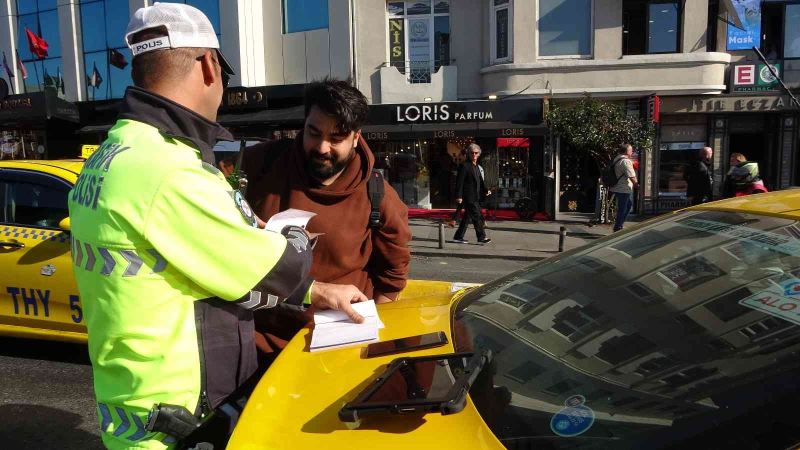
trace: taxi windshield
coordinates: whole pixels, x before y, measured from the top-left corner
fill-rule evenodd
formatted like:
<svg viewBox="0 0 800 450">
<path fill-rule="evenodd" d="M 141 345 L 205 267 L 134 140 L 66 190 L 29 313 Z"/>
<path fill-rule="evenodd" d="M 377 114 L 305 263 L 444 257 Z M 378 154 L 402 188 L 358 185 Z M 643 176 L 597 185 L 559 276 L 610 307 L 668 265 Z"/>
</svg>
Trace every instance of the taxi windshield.
<svg viewBox="0 0 800 450">
<path fill-rule="evenodd" d="M 725 448 L 786 448 L 800 441 L 800 424 L 792 406 L 800 401 L 800 231 L 796 220 L 733 212 L 691 211 L 671 215 L 629 232 L 613 234 L 591 245 L 524 269 L 468 293 L 456 306 L 453 317 L 453 339 L 457 351 L 493 350 L 494 359 L 473 385 L 470 396 L 487 424 L 507 448 Z"/>
</svg>

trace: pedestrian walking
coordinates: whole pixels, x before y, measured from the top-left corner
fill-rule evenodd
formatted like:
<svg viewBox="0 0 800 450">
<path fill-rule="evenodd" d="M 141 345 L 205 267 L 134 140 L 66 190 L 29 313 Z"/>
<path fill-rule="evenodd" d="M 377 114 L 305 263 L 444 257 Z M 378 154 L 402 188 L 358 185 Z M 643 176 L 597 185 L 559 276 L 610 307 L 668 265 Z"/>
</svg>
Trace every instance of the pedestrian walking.
<svg viewBox="0 0 800 450">
<path fill-rule="evenodd" d="M 627 144 L 621 144 L 618 148 L 617 156 L 612 160 L 611 165 L 617 178 L 617 183 L 612 186 L 609 190 L 614 197 L 617 203 L 617 214 L 614 226 L 613 231 L 618 231 L 622 229 L 625 221 L 632 208 L 634 188 L 638 186 L 638 182 L 631 158 L 633 151 L 632 145 Z"/>
<path fill-rule="evenodd" d="M 484 244 L 491 243 L 491 239 L 486 237 L 482 219 L 480 202 L 491 193 L 486 187 L 484 180 L 484 169 L 477 163 L 481 153 L 480 146 L 473 143 L 466 148 L 467 159 L 459 168 L 456 186 L 456 202 L 464 205 L 464 214 L 454 237 L 454 242 L 465 244 L 469 243 L 464 237 L 468 225 L 471 221 L 475 229 L 477 239 L 479 243 Z"/>
<path fill-rule="evenodd" d="M 732 153 L 730 159 L 730 168 L 723 184 L 723 194 L 726 198 L 768 192 L 760 175 L 758 163 L 753 161 L 747 161 L 746 157 L 741 153 Z"/>
<path fill-rule="evenodd" d="M 711 163 L 713 155 L 713 149 L 709 147 L 705 147 L 699 151 L 696 160 L 691 163 L 688 168 L 685 177 L 687 184 L 686 196 L 691 206 L 711 201 L 713 196 L 713 174 L 711 168 Z"/>
</svg>

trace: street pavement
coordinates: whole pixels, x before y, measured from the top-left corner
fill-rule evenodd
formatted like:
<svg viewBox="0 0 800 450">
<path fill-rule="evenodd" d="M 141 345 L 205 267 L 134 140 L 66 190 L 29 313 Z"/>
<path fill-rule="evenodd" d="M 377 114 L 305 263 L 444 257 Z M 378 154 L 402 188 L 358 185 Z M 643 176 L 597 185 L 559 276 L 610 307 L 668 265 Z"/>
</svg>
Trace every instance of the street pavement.
<svg viewBox="0 0 800 450">
<path fill-rule="evenodd" d="M 439 249 L 440 220 L 416 219 L 409 220 L 413 238 L 410 246 L 413 255 L 429 257 L 451 257 L 525 261 L 532 262 L 544 259 L 558 254 L 560 227 L 566 227 L 567 235 L 564 244 L 564 251 L 582 246 L 611 233 L 611 225 L 591 225 L 585 220 L 535 222 L 525 221 L 487 221 L 486 235 L 493 240 L 488 244 L 478 244 L 473 227 L 469 227 L 465 236 L 470 244 L 460 244 L 452 241 L 456 228 L 444 227 L 445 248 Z"/>
</svg>

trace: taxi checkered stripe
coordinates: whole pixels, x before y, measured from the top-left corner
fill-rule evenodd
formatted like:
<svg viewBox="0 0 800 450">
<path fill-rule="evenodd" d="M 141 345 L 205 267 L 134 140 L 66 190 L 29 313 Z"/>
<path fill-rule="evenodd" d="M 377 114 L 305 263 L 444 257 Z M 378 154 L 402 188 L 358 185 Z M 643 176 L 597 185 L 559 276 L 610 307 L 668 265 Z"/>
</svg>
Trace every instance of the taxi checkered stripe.
<svg viewBox="0 0 800 450">
<path fill-rule="evenodd" d="M 24 227 L 8 226 L 3 226 L 0 230 L 0 236 L 7 237 L 31 239 L 35 240 L 65 243 L 69 240 L 68 234 L 62 231 L 48 230 L 41 230 Z"/>
<path fill-rule="evenodd" d="M 121 272 L 121 277 L 133 277 L 138 275 L 159 273 L 164 271 L 167 267 L 167 262 L 160 253 L 153 249 L 146 250 L 147 257 L 143 258 L 137 251 L 128 249 L 120 250 L 107 248 L 71 239 L 71 253 L 73 264 L 90 272 L 95 271 L 104 276 L 109 276 L 113 274 L 118 265 L 125 268 Z M 142 271 L 142 266 L 151 269 Z"/>
</svg>

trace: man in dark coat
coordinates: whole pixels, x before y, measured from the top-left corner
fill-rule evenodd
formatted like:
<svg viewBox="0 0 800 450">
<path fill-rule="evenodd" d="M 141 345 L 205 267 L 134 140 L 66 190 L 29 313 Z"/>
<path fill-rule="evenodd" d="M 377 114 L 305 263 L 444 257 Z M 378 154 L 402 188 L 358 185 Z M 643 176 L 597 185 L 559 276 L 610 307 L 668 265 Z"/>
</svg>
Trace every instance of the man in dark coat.
<svg viewBox="0 0 800 450">
<path fill-rule="evenodd" d="M 456 186 L 456 201 L 464 206 L 465 213 L 455 234 L 454 239 L 455 243 L 469 243 L 463 238 L 470 220 L 474 225 L 478 242 L 484 244 L 492 241 L 485 234 L 481 213 L 480 201 L 491 193 L 485 187 L 483 169 L 478 163 L 481 152 L 481 147 L 473 143 L 467 147 L 466 152 L 467 160 L 459 168 Z"/>
<path fill-rule="evenodd" d="M 713 154 L 713 150 L 709 147 L 705 147 L 699 151 L 697 160 L 693 161 L 688 167 L 686 176 L 687 186 L 687 195 L 690 205 L 696 205 L 707 202 L 712 200 L 713 190 L 713 175 L 711 169 L 711 163 Z"/>
</svg>

